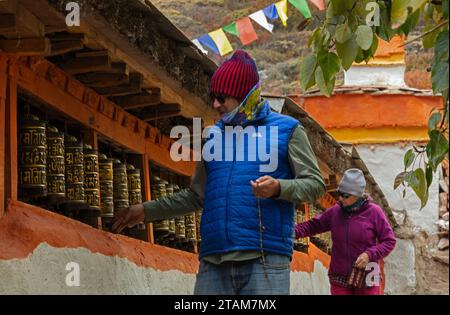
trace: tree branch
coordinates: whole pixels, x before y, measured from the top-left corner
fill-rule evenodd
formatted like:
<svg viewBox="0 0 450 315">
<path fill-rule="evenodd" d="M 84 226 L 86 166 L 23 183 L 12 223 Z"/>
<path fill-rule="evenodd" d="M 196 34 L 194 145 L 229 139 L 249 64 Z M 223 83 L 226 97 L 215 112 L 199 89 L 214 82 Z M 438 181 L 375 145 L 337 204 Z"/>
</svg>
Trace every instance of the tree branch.
<svg viewBox="0 0 450 315">
<path fill-rule="evenodd" d="M 438 29 L 447 24 L 448 24 L 449 20 L 445 20 L 433 28 L 417 37 L 410 40 L 406 42 L 401 45 L 400 46 L 400 47 L 405 46 L 417 40 L 422 38 Z"/>
</svg>

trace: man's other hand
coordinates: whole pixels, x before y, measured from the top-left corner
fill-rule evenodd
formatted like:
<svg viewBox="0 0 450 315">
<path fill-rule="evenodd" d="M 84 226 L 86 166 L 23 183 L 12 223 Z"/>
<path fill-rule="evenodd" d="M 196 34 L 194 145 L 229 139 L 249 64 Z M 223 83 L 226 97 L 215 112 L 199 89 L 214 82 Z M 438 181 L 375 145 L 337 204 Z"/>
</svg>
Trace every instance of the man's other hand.
<svg viewBox="0 0 450 315">
<path fill-rule="evenodd" d="M 262 198 L 266 198 L 275 197 L 279 196 L 281 188 L 280 189 L 280 184 L 278 180 L 270 176 L 265 175 L 259 178 L 255 181 L 250 181 L 255 196 Z"/>
<path fill-rule="evenodd" d="M 126 227 L 132 227 L 137 224 L 143 222 L 145 217 L 143 204 L 136 204 L 138 205 L 133 205 L 128 208 L 118 211 L 114 216 L 112 227 L 112 233 L 119 233 Z"/>
</svg>

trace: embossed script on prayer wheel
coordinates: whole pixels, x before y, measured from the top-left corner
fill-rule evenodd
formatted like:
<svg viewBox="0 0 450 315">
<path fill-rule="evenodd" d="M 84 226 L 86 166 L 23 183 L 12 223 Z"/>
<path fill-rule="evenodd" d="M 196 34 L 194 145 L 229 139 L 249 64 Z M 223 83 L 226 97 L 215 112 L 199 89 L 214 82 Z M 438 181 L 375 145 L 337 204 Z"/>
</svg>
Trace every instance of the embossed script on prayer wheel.
<svg viewBox="0 0 450 315">
<path fill-rule="evenodd" d="M 83 203 L 85 202 L 84 181 L 84 165 L 83 146 L 82 142 L 79 142 L 76 138 L 72 136 L 66 135 L 65 140 L 65 166 L 66 188 L 66 195 L 67 199 L 71 202 L 78 202 Z"/>
<path fill-rule="evenodd" d="M 196 226 L 194 213 L 193 213 L 190 215 L 185 216 L 186 234 L 186 238 L 189 242 L 194 243 L 195 243 L 197 239 L 196 236 Z"/>
<path fill-rule="evenodd" d="M 93 149 L 89 146 L 85 146 L 83 151 L 84 155 L 84 179 L 85 199 L 87 204 L 94 209 L 100 209 L 99 198 L 99 171 L 98 154 L 97 150 Z"/>
<path fill-rule="evenodd" d="M 47 141 L 47 191 L 48 189 L 47 195 L 50 196 L 61 197 L 65 197 L 66 193 L 65 186 L 65 156 L 64 137 L 64 133 L 58 131 L 56 127 L 52 126 L 48 126 L 46 131 Z"/>
<path fill-rule="evenodd" d="M 39 120 L 36 116 L 28 115 L 19 123 L 19 137 L 18 141 L 19 147 L 19 187 L 20 193 L 35 197 L 47 195 L 46 160 L 46 147 L 47 143 L 45 122 Z"/>
<path fill-rule="evenodd" d="M 109 159 L 103 154 L 99 154 L 99 176 L 100 184 L 101 206 L 101 216 L 106 217 L 113 217 L 114 213 L 113 190 L 113 159 Z"/>
<path fill-rule="evenodd" d="M 115 160 L 113 164 L 113 186 L 114 208 L 115 212 L 129 207 L 129 199 L 128 188 L 127 171 L 126 164 L 121 163 L 119 160 Z"/>
<path fill-rule="evenodd" d="M 129 199 L 130 205 L 133 205 L 142 203 L 141 177 L 140 170 L 138 169 L 133 169 L 135 168 L 131 165 L 127 165 L 127 175 L 128 183 Z"/>
<path fill-rule="evenodd" d="M 185 218 L 184 216 L 180 216 L 175 218 L 175 238 L 182 242 L 185 241 L 186 237 L 185 226 Z M 178 193 L 180 190 L 179 186 L 177 185 L 173 185 L 173 188 L 174 194 Z"/>
<path fill-rule="evenodd" d="M 202 210 L 197 210 L 195 214 L 196 225 L 196 229 L 197 241 L 199 242 L 201 241 L 201 237 L 200 230 L 201 222 Z"/>
<path fill-rule="evenodd" d="M 155 200 L 166 196 L 166 185 L 162 182 L 160 178 L 156 176 L 152 176 L 152 199 Z M 155 233 L 159 236 L 163 236 L 168 234 L 169 232 L 169 220 L 163 220 L 159 221 L 155 221 L 153 224 L 154 229 Z"/>
</svg>

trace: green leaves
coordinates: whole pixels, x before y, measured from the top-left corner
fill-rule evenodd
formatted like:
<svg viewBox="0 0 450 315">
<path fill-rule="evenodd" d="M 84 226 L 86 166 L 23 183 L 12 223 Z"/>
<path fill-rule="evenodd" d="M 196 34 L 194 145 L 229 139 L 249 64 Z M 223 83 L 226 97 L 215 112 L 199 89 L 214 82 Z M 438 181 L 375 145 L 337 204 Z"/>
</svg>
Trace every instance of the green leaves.
<svg viewBox="0 0 450 315">
<path fill-rule="evenodd" d="M 348 70 L 351 66 L 355 60 L 358 53 L 359 47 L 356 41 L 356 36 L 352 35 L 352 36 L 349 40 L 344 43 L 336 43 L 336 50 L 338 54 L 341 59 L 342 67 L 346 70 Z"/>
<path fill-rule="evenodd" d="M 436 129 L 437 124 L 441 121 L 441 118 L 442 116 L 440 112 L 434 112 L 430 117 L 428 123 L 428 133 L 430 134 L 432 130 Z"/>
<path fill-rule="evenodd" d="M 404 24 L 410 15 L 414 13 L 425 4 L 428 0 L 392 0 L 391 15 L 391 19 L 392 27 L 395 29 L 399 27 Z"/>
<path fill-rule="evenodd" d="M 366 25 L 359 25 L 355 33 L 356 35 L 356 41 L 361 49 L 366 50 L 367 50 L 371 47 L 373 40 L 373 33 L 372 28 Z"/>
<path fill-rule="evenodd" d="M 324 79 L 327 81 L 331 80 L 339 71 L 340 69 L 340 60 L 338 56 L 334 53 L 330 52 L 326 52 L 326 53 L 319 54 L 318 58 L 318 62 L 323 71 Z"/>
<path fill-rule="evenodd" d="M 448 141 L 440 130 L 432 130 L 430 133 L 430 140 L 427 146 L 427 150 L 426 150 L 429 161 L 429 163 L 435 172 L 437 167 L 444 159 L 449 150 L 449 145 Z"/>
<path fill-rule="evenodd" d="M 415 150 L 411 149 L 407 151 L 404 157 L 404 167 L 405 171 L 411 166 L 413 162 L 415 157 L 414 151 Z"/>
<path fill-rule="evenodd" d="M 305 91 L 309 88 L 315 84 L 315 71 L 317 64 L 317 58 L 315 54 L 310 54 L 306 56 L 301 64 L 300 69 L 300 81 L 302 89 Z"/>
<path fill-rule="evenodd" d="M 433 31 L 424 36 L 422 40 L 424 48 L 428 48 L 427 49 L 434 47 L 437 37 L 439 33 L 439 29 L 437 29 Z M 423 35 L 431 30 L 436 26 L 433 24 L 429 24 L 424 27 L 422 31 Z"/>
<path fill-rule="evenodd" d="M 335 79 L 334 77 L 332 80 L 325 80 L 324 75 L 322 68 L 318 66 L 315 71 L 315 79 L 316 83 L 321 91 L 325 96 L 330 97 L 334 87 Z"/>
<path fill-rule="evenodd" d="M 331 96 L 334 87 L 336 75 L 340 69 L 340 60 L 338 56 L 334 53 L 330 52 L 323 52 L 318 55 L 318 62 L 319 66 L 315 69 L 315 81 L 322 93 L 328 97 Z"/>
<path fill-rule="evenodd" d="M 448 30 L 440 32 L 436 40 L 435 51 L 434 57 L 432 63 L 432 86 L 434 93 L 442 92 L 449 88 L 449 47 Z"/>
<path fill-rule="evenodd" d="M 328 0 L 327 5 L 326 17 L 322 24 L 315 29 L 309 41 L 309 45 L 314 53 L 305 57 L 300 67 L 300 77 L 301 85 L 304 90 L 316 84 L 324 95 L 330 96 L 335 85 L 336 75 L 341 67 L 345 70 L 349 69 L 353 63 L 368 62 L 374 55 L 378 47 L 378 38 L 388 41 L 395 35 L 409 35 L 417 26 L 420 20 L 426 25 L 422 29 L 423 36 L 422 40 L 425 48 L 434 48 L 434 55 L 431 66 L 432 86 L 435 94 L 441 93 L 444 100 L 445 109 L 448 109 L 449 79 L 449 63 L 448 14 L 449 0 L 435 1 L 421 0 Z M 429 143 L 407 151 L 404 157 L 404 172 L 398 174 L 394 182 L 394 190 L 401 185 L 411 187 L 419 198 L 423 209 L 428 199 L 428 191 L 437 167 L 448 154 L 448 110 L 446 110 L 443 118 L 442 112 L 436 112 L 431 115 L 428 122 Z M 376 19 L 370 9 L 375 2 L 379 7 Z M 372 21 L 378 22 L 372 26 Z M 403 190 L 404 197 L 407 190 Z"/>
<path fill-rule="evenodd" d="M 411 172 L 404 171 L 404 172 L 399 173 L 396 177 L 394 181 L 394 184 L 393 188 L 394 190 L 398 188 L 405 180 L 406 177 L 410 175 Z"/>
<path fill-rule="evenodd" d="M 335 35 L 336 39 L 337 42 L 342 44 L 349 40 L 352 36 L 352 32 L 350 28 L 347 23 L 343 23 L 345 24 L 341 24 L 336 27 L 336 31 Z"/>
<path fill-rule="evenodd" d="M 406 176 L 405 180 L 407 181 L 409 185 L 414 191 L 419 198 L 421 202 L 421 209 L 425 206 L 428 200 L 428 187 L 425 173 L 423 169 L 422 168 L 418 168 L 407 176 Z"/>
</svg>

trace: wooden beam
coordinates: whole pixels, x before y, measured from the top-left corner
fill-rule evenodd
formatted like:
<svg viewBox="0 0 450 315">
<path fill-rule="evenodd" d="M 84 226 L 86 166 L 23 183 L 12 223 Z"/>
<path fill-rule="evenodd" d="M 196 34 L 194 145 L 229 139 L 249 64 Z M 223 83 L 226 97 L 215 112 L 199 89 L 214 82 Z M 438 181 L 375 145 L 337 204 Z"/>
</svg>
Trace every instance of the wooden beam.
<svg viewBox="0 0 450 315">
<path fill-rule="evenodd" d="M 6 120 L 5 129 L 6 133 L 5 150 L 5 198 L 7 202 L 10 199 L 17 200 L 18 171 L 18 154 L 17 150 L 18 146 L 17 133 L 17 76 L 18 78 L 17 64 L 15 59 L 9 59 L 8 64 L 7 96 L 6 101 Z"/>
<path fill-rule="evenodd" d="M 150 121 L 158 119 L 171 117 L 180 115 L 181 110 L 181 106 L 178 104 L 160 104 L 160 105 L 149 107 L 143 114 L 139 115 L 142 120 L 146 121 Z"/>
<path fill-rule="evenodd" d="M 0 126 L 6 126 L 6 109 L 7 87 L 7 82 L 8 78 L 7 71 L 7 58 L 5 54 L 0 54 Z M 5 195 L 5 154 L 6 130 L 2 127 L 0 130 L 0 219 L 4 213 L 6 208 Z"/>
<path fill-rule="evenodd" d="M 27 9 L 20 4 L 19 5 L 19 1 L 13 0 L 2 0 L 0 3 L 0 11 L 4 13 L 14 14 L 16 19 L 17 31 L 16 33 L 8 34 L 4 37 L 11 38 L 11 37 L 15 38 L 20 36 L 21 38 L 40 37 L 45 35 L 45 27 L 43 23 L 34 15 Z"/>
<path fill-rule="evenodd" d="M 115 62 L 111 64 L 111 69 L 107 72 L 111 73 L 124 74 L 128 76 L 129 74 L 129 68 L 127 64 L 122 62 Z"/>
<path fill-rule="evenodd" d="M 144 200 L 146 201 L 150 201 L 151 199 L 151 187 L 150 170 L 149 166 L 150 158 L 148 154 L 144 154 L 142 157 L 143 161 L 142 168 L 143 174 L 144 196 Z M 154 224 L 150 223 L 146 225 L 147 233 L 147 241 L 153 244 L 155 243 L 154 239 L 153 226 L 153 225 Z"/>
<path fill-rule="evenodd" d="M 50 56 L 60 55 L 65 54 L 69 52 L 76 51 L 80 50 L 84 48 L 84 44 L 83 40 L 67 40 L 59 41 L 51 40 L 51 43 Z"/>
<path fill-rule="evenodd" d="M 121 116 L 125 114 L 132 118 L 132 116 L 119 107 L 110 102 L 113 107 L 113 111 L 118 114 L 112 117 L 85 103 L 79 98 L 71 94 L 67 91 L 67 87 L 73 85 L 76 81 L 68 77 L 65 90 L 50 80 L 46 74 L 43 75 L 38 73 L 26 62 L 20 62 L 19 67 L 18 85 L 25 90 L 41 99 L 53 108 L 86 126 L 93 129 L 103 136 L 116 142 L 122 146 L 134 152 L 141 154 L 146 154 L 151 157 L 153 161 L 162 167 L 169 169 L 176 173 L 187 176 L 192 176 L 195 166 L 195 162 L 191 161 L 182 161 L 176 162 L 171 159 L 169 149 L 163 147 L 155 143 L 152 138 L 146 136 L 146 130 L 150 129 L 150 135 L 156 133 L 155 129 L 141 120 L 136 119 L 139 123 L 141 127 L 136 131 L 135 124 L 130 124 L 126 126 L 122 126 L 122 119 L 115 119 L 116 116 Z M 41 60 L 41 68 L 46 64 L 50 68 L 50 63 L 45 60 Z"/>
<path fill-rule="evenodd" d="M 109 56 L 95 56 L 91 57 L 84 57 L 76 58 L 69 60 L 65 62 L 60 65 L 63 70 L 72 75 L 86 73 L 90 72 L 107 71 L 111 69 L 111 64 Z"/>
<path fill-rule="evenodd" d="M 13 53 L 19 56 L 46 56 L 50 54 L 50 42 L 48 38 L 42 37 L 37 38 L 31 38 L 9 39 L 4 39 L 0 40 L 0 49 L 8 53 Z"/>
<path fill-rule="evenodd" d="M 51 39 L 51 41 L 73 41 L 80 40 L 84 41 L 85 39 L 85 34 L 83 33 L 73 33 L 60 32 L 53 34 L 49 34 L 47 37 Z"/>
<path fill-rule="evenodd" d="M 161 101 L 161 98 L 159 94 L 145 94 L 140 94 L 115 97 L 111 98 L 112 101 L 126 110 L 146 107 L 149 106 L 159 105 Z"/>
<path fill-rule="evenodd" d="M 129 83 L 129 77 L 125 74 L 114 73 L 102 72 L 95 72 L 93 73 L 89 73 L 77 75 L 76 78 L 83 83 L 90 87 L 110 87 L 117 86 Z"/>
<path fill-rule="evenodd" d="M 143 78 L 142 74 L 135 72 L 129 74 L 129 84 L 121 85 L 114 87 L 93 88 L 100 94 L 106 96 L 120 96 L 140 93 L 142 88 Z"/>
<path fill-rule="evenodd" d="M 15 16 L 14 14 L 0 14 L 0 33 L 1 35 L 12 34 L 17 33 L 17 26 Z"/>
<path fill-rule="evenodd" d="M 109 55 L 108 51 L 106 50 L 93 50 L 95 51 L 90 51 L 80 52 L 76 53 L 75 56 L 76 58 L 93 57 L 108 57 Z"/>
</svg>

